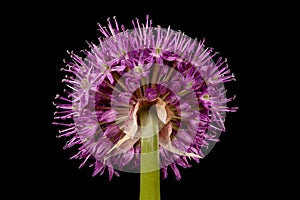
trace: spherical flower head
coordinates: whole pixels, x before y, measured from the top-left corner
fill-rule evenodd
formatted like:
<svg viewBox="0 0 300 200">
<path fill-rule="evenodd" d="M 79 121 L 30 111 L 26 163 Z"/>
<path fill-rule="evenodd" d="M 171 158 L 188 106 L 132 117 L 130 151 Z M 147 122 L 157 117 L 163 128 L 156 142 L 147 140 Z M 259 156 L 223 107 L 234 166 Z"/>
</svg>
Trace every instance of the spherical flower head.
<svg viewBox="0 0 300 200">
<path fill-rule="evenodd" d="M 99 28 L 104 37 L 99 39 L 99 46 L 88 43 L 89 49 L 83 51 L 83 57 L 70 52 L 71 61 L 66 63 L 66 67 L 62 69 L 67 74 L 63 82 L 66 83 L 65 95 L 57 95 L 54 103 L 57 108 L 54 124 L 64 127 L 59 131 L 59 137 L 70 137 L 64 148 L 77 147 L 79 152 L 71 158 L 82 159 L 83 161 L 80 168 L 87 163 L 89 167 L 94 167 L 93 176 L 104 173 L 107 168 L 110 179 L 120 171 L 135 172 L 140 173 L 141 138 L 150 136 L 141 133 L 147 129 L 147 123 L 141 123 L 140 119 L 144 112 L 152 113 L 156 116 L 158 125 L 160 166 L 164 179 L 168 175 L 167 170 L 170 166 L 178 180 L 181 178 L 178 166 L 185 168 L 191 167 L 191 160 L 198 162 L 209 152 L 221 133 L 225 130 L 225 112 L 236 112 L 236 107 L 230 108 L 225 105 L 234 98 L 226 98 L 226 91 L 223 83 L 235 80 L 228 67 L 226 61 L 219 57 L 217 52 L 213 52 L 212 48 L 206 48 L 203 41 L 193 40 L 181 32 L 152 26 L 152 22 L 147 16 L 145 24 L 140 23 L 138 19 L 132 21 L 134 29 L 129 30 L 119 26 L 115 16 L 113 25 L 108 18 L 108 28 L 99 24 Z"/>
</svg>

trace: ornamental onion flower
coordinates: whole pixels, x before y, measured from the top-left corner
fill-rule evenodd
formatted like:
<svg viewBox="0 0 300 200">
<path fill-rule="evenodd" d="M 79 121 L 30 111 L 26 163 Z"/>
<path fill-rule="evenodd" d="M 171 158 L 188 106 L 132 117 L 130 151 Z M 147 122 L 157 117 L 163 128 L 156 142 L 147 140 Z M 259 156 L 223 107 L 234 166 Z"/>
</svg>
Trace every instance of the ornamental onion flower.
<svg viewBox="0 0 300 200">
<path fill-rule="evenodd" d="M 61 81 L 67 85 L 63 95 L 57 95 L 54 104 L 57 108 L 53 123 L 61 127 L 58 137 L 70 137 L 64 149 L 76 146 L 79 151 L 70 159 L 79 159 L 83 161 L 79 168 L 87 165 L 94 168 L 93 175 L 103 174 L 107 168 L 110 180 L 114 175 L 119 176 L 118 171 L 136 172 L 143 174 L 156 172 L 155 176 L 159 176 L 159 169 L 165 179 L 168 175 L 166 170 L 170 167 L 179 181 L 181 177 L 178 167 L 187 168 L 191 166 L 192 160 L 199 162 L 209 151 L 213 143 L 218 141 L 219 134 L 224 131 L 225 112 L 233 112 L 238 109 L 225 106 L 227 102 L 232 101 L 235 97 L 227 98 L 223 83 L 234 80 L 234 75 L 230 73 L 226 61 L 210 48 L 204 46 L 204 40 L 198 41 L 192 39 L 181 32 L 174 31 L 169 27 L 165 29 L 159 26 L 153 27 L 147 15 L 145 24 L 140 23 L 138 19 L 132 21 L 134 29 L 130 30 L 118 25 L 116 18 L 108 19 L 108 28 L 98 24 L 100 32 L 105 36 L 99 39 L 99 45 L 88 43 L 88 50 L 83 50 L 81 56 L 69 51 L 71 60 L 61 70 L 66 73 L 66 78 Z"/>
</svg>

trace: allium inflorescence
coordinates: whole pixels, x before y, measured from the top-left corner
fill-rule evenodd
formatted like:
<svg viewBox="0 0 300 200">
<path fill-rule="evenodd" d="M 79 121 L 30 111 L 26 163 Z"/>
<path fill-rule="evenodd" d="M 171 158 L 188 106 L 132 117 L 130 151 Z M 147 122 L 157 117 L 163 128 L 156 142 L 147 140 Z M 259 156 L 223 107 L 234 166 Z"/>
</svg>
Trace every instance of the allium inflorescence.
<svg viewBox="0 0 300 200">
<path fill-rule="evenodd" d="M 219 133 L 225 130 L 225 112 L 234 112 L 238 108 L 230 108 L 225 105 L 235 97 L 227 98 L 223 83 L 234 80 L 234 76 L 230 73 L 226 61 L 210 48 L 205 47 L 204 42 L 191 39 L 183 33 L 167 29 L 152 26 L 152 22 L 147 16 L 145 24 L 140 23 L 138 19 L 132 21 L 134 29 L 129 31 L 123 25 L 120 27 L 114 16 L 114 26 L 108 18 L 108 28 L 99 25 L 100 31 L 105 37 L 99 39 L 99 45 L 88 43 L 89 49 L 83 51 L 83 57 L 69 51 L 71 59 L 62 70 L 66 72 L 66 77 L 63 81 L 66 87 L 63 95 L 57 95 L 54 103 L 57 109 L 53 123 L 60 126 L 59 137 L 71 137 L 64 148 L 77 147 L 79 152 L 71 158 L 83 159 L 80 169 L 85 163 L 94 169 L 93 176 L 104 173 L 107 168 L 110 180 L 114 175 L 119 175 L 117 170 L 139 172 L 140 146 L 141 131 L 139 117 L 141 111 L 154 109 L 159 120 L 159 145 L 160 165 L 163 177 L 167 177 L 168 166 L 174 171 L 176 178 L 180 180 L 179 166 L 186 168 L 190 167 L 190 159 L 197 161 L 204 157 L 211 142 L 217 142 Z"/>
</svg>

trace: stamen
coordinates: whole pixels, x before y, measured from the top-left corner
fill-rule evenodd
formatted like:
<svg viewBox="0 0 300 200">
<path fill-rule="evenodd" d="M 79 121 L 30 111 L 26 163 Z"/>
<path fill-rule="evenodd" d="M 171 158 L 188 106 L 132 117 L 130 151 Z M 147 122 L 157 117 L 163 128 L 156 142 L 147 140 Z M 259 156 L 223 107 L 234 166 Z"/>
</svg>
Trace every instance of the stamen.
<svg viewBox="0 0 300 200">
<path fill-rule="evenodd" d="M 113 19 L 114 19 L 116 28 L 119 33 L 119 28 L 116 18 L 116 16 L 114 16 Z"/>
<path fill-rule="evenodd" d="M 108 18 L 107 21 L 108 21 L 108 25 L 109 29 L 112 34 L 112 36 L 115 36 L 115 33 L 112 27 L 110 20 L 110 18 Z"/>
</svg>

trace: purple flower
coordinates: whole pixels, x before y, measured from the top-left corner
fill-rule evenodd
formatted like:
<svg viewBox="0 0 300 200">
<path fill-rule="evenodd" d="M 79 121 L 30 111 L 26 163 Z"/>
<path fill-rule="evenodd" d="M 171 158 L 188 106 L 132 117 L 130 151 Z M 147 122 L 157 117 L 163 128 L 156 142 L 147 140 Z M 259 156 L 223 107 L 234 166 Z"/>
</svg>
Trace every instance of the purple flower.
<svg viewBox="0 0 300 200">
<path fill-rule="evenodd" d="M 152 23 L 147 16 L 146 23 L 142 24 L 137 20 L 133 22 L 134 30 L 127 30 L 122 24 L 121 28 L 114 17 L 114 26 L 108 18 L 108 28 L 104 27 L 99 24 L 100 30 L 105 37 L 99 40 L 99 45 L 89 44 L 89 50 L 84 51 L 85 59 L 71 52 L 70 55 L 71 59 L 62 70 L 66 72 L 67 76 L 63 81 L 66 85 L 65 95 L 56 97 L 55 104 L 56 108 L 54 124 L 61 126 L 59 137 L 71 137 L 64 148 L 69 148 L 76 145 L 79 152 L 71 158 L 83 159 L 82 165 L 88 165 L 94 168 L 93 176 L 104 173 L 105 169 L 108 169 L 110 179 L 119 173 L 115 170 L 138 169 L 139 161 L 141 130 L 139 119 L 139 112 L 144 109 L 154 109 L 159 120 L 159 136 L 161 169 L 163 177 L 167 177 L 167 168 L 171 167 L 178 181 L 181 177 L 178 167 L 188 168 L 192 159 L 197 162 L 205 156 L 202 149 L 208 149 L 211 141 L 218 142 L 218 133 L 225 130 L 224 124 L 225 118 L 224 112 L 235 112 L 237 108 L 230 108 L 225 105 L 234 98 L 225 98 L 226 91 L 222 83 L 235 80 L 229 70 L 225 60 L 218 58 L 212 49 L 204 46 L 204 41 L 196 42 L 183 33 L 159 27 L 152 27 Z"/>
</svg>

